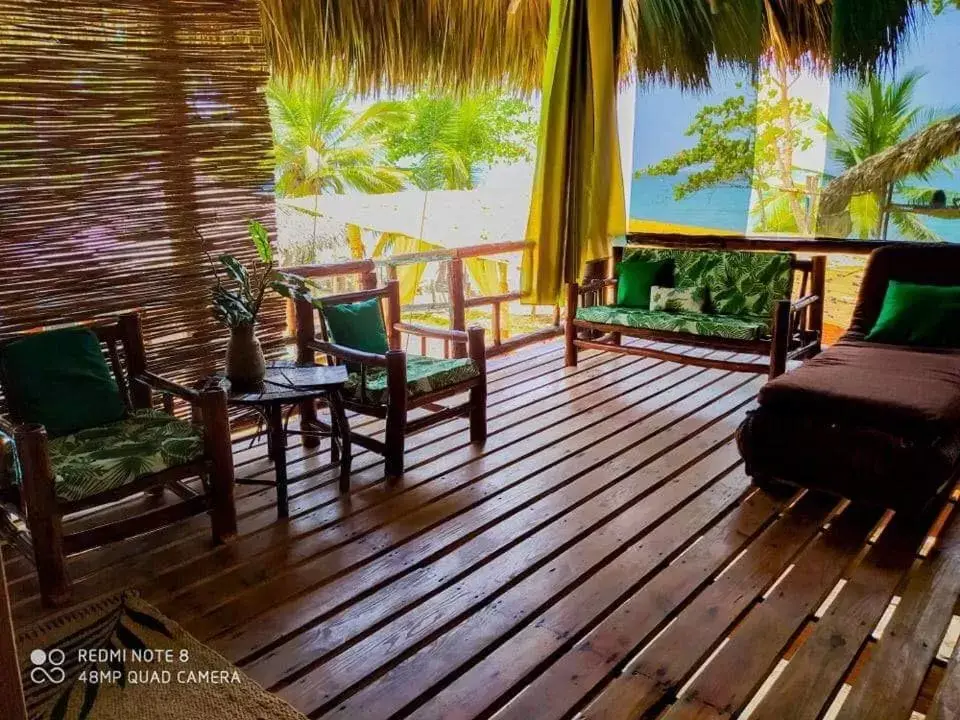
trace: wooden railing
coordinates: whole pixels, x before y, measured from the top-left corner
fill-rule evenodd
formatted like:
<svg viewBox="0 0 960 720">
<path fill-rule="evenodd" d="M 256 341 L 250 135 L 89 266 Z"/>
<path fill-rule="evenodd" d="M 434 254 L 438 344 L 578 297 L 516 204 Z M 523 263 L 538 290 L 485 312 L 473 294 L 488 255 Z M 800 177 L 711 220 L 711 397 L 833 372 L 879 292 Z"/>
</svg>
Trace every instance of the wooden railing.
<svg viewBox="0 0 960 720">
<path fill-rule="evenodd" d="M 466 296 L 463 261 L 469 258 L 486 257 L 521 252 L 531 244 L 525 240 L 471 246 L 332 263 L 301 265 L 281 268 L 285 272 L 307 280 L 355 275 L 362 289 L 371 289 L 378 285 L 380 268 L 388 281 L 397 278 L 397 268 L 404 265 L 437 262 L 448 263 L 449 299 L 447 304 L 450 329 L 466 330 L 466 309 L 491 306 L 491 330 L 488 354 L 493 355 L 509 351 L 530 343 L 551 338 L 562 333 L 559 306 L 555 307 L 551 325 L 542 329 L 510 337 L 504 337 L 503 309 L 505 305 L 520 299 L 520 291 L 484 296 Z M 462 349 L 444 342 L 444 356 L 448 357 Z M 427 337 L 421 337 L 421 354 L 426 354 Z"/>
<path fill-rule="evenodd" d="M 629 244 L 698 249 L 706 248 L 727 250 L 796 252 L 815 254 L 867 255 L 876 249 L 887 245 L 902 244 L 903 241 L 861 240 L 820 237 L 788 237 L 729 235 L 695 235 L 636 232 L 627 234 L 627 240 Z"/>
</svg>

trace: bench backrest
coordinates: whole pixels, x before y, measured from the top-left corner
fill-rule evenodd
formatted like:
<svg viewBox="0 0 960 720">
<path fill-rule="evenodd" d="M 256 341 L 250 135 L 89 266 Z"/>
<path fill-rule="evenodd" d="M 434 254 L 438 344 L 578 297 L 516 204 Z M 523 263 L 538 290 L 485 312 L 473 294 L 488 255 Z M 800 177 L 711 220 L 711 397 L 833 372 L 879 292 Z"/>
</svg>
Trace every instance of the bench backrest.
<svg viewBox="0 0 960 720">
<path fill-rule="evenodd" d="M 706 287 L 711 312 L 727 315 L 771 317 L 779 300 L 790 298 L 796 257 L 790 253 L 768 253 L 712 250 L 691 250 L 658 248 L 626 247 L 622 259 L 673 260 L 675 286 L 679 288 L 688 287 Z"/>
</svg>

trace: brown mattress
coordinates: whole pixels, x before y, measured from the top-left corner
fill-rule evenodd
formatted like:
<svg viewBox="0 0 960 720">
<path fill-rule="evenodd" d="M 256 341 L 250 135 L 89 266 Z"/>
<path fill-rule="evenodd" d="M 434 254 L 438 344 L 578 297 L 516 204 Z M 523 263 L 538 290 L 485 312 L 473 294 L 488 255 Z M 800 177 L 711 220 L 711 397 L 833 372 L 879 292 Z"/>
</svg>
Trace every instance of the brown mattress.
<svg viewBox="0 0 960 720">
<path fill-rule="evenodd" d="M 905 437 L 930 436 L 955 432 L 960 423 L 960 354 L 922 351 L 854 340 L 844 340 L 798 368 L 768 383 L 758 394 L 761 407 L 789 416 L 818 416 L 825 420 L 871 427 Z"/>
</svg>

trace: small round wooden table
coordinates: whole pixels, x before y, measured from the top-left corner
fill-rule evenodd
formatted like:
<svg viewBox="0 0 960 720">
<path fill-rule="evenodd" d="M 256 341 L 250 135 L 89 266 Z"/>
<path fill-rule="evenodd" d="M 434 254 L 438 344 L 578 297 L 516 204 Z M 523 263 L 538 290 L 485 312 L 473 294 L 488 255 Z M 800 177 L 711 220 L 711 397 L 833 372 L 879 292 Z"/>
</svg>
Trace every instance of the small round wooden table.
<svg viewBox="0 0 960 720">
<path fill-rule="evenodd" d="M 343 366 L 326 366 L 279 361 L 268 364 L 264 380 L 255 389 L 230 387 L 228 391 L 228 404 L 253 409 L 263 417 L 267 426 L 269 454 L 275 468 L 275 482 L 237 478 L 237 484 L 253 484 L 276 485 L 278 516 L 288 517 L 286 442 L 288 433 L 309 436 L 329 436 L 331 440 L 331 455 L 335 462 L 339 454 L 341 491 L 348 491 L 352 457 L 349 427 L 342 400 L 341 390 L 347 379 L 347 369 Z M 284 421 L 283 407 L 294 406 L 323 397 L 330 410 L 331 421 L 329 425 L 318 420 L 311 422 L 310 427 L 294 431 L 287 430 Z"/>
</svg>

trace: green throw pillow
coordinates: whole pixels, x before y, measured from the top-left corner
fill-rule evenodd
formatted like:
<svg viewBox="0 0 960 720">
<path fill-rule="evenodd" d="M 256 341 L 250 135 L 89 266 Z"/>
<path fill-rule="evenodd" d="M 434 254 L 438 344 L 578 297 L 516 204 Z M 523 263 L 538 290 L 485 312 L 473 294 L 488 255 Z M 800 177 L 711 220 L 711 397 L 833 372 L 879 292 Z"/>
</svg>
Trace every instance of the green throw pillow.
<svg viewBox="0 0 960 720">
<path fill-rule="evenodd" d="M 656 261 L 628 260 L 617 264 L 618 281 L 617 286 L 617 306 L 644 309 L 649 309 L 651 288 L 655 285 L 665 286 L 672 285 L 672 261 L 668 260 Z"/>
<path fill-rule="evenodd" d="M 126 408 L 118 387 L 105 360 L 99 339 L 90 329 L 73 327 L 26 336 L 4 346 L 0 352 L 4 385 L 12 413 L 23 422 L 44 424 L 49 436 L 54 437 L 70 434 L 78 430 L 100 426 L 121 420 L 126 415 Z"/>
<path fill-rule="evenodd" d="M 378 354 L 385 354 L 389 347 L 379 298 L 372 298 L 368 300 L 338 305 L 321 305 L 331 342 L 359 351 Z"/>
<path fill-rule="evenodd" d="M 960 286 L 922 285 L 891 280 L 888 285 L 879 317 L 865 339 L 874 342 L 927 347 L 960 348 Z"/>
</svg>

